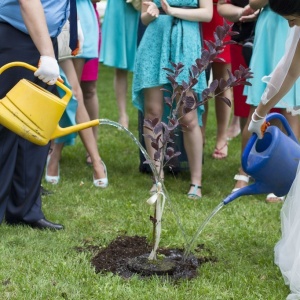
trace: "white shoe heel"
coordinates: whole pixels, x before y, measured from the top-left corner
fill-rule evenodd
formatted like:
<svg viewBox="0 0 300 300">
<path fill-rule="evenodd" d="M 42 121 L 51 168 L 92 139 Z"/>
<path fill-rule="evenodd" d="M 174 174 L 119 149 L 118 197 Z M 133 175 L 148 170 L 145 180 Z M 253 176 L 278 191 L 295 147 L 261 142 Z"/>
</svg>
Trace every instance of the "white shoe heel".
<svg viewBox="0 0 300 300">
<path fill-rule="evenodd" d="M 104 168 L 104 173 L 105 171 L 106 176 L 105 178 L 95 179 L 93 175 L 93 183 L 95 187 L 104 188 L 106 188 L 108 185 L 108 178 L 106 166 L 102 160 L 101 162 Z"/>
<path fill-rule="evenodd" d="M 46 182 L 47 182 L 54 185 L 58 184 L 58 183 L 60 179 L 59 172 L 60 172 L 59 168 L 59 164 L 58 167 L 58 176 L 50 176 L 47 174 L 49 159 L 50 161 L 50 154 L 47 158 L 46 169 L 45 174 L 45 178 Z"/>
</svg>

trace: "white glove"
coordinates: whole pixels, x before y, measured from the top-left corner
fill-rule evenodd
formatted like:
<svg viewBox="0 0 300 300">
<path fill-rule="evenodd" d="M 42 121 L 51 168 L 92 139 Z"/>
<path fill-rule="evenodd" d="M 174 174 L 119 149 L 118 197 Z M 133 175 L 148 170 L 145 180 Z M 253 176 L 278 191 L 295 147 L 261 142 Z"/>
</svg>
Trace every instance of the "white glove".
<svg viewBox="0 0 300 300">
<path fill-rule="evenodd" d="M 256 111 L 252 114 L 251 121 L 248 127 L 248 131 L 253 132 L 251 133 L 256 133 L 259 139 L 262 139 L 263 137 L 264 132 L 264 128 L 263 124 L 266 122 L 266 118 L 265 117 L 261 117 L 257 115 Z M 254 115 L 260 118 L 258 119 L 260 120 L 255 120 L 254 117 Z"/>
<path fill-rule="evenodd" d="M 38 68 L 34 75 L 44 82 L 50 85 L 53 85 L 60 77 L 59 68 L 58 63 L 56 59 L 48 56 L 41 56 L 40 59 Z"/>
</svg>

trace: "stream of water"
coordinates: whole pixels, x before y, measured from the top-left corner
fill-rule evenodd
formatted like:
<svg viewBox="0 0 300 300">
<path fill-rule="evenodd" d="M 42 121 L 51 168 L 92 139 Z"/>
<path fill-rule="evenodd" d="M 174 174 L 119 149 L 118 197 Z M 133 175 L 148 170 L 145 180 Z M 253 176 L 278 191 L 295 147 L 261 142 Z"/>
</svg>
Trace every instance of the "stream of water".
<svg viewBox="0 0 300 300">
<path fill-rule="evenodd" d="M 221 203 L 216 206 L 216 207 L 211 213 L 200 226 L 193 237 L 191 239 L 188 243 L 185 249 L 183 258 L 184 260 L 187 259 L 193 249 L 194 246 L 199 236 L 210 220 L 221 210 L 224 205 L 223 200 Z"/>
<path fill-rule="evenodd" d="M 100 119 L 99 122 L 100 125 L 109 125 L 123 130 L 133 141 L 139 148 L 142 153 L 146 159 L 151 161 L 151 159 L 146 150 L 132 133 L 127 129 L 120 124 L 116 122 L 106 119 Z M 163 191 L 165 195 L 167 201 L 169 202 L 171 210 L 173 213 L 175 217 L 178 226 L 181 232 L 185 242 L 185 244 L 188 244 L 187 235 L 186 235 L 178 214 L 171 201 L 168 193 L 163 181 L 161 181 Z M 158 182 L 159 176 L 155 166 L 154 163 L 149 163 L 150 167 L 152 172 L 153 172 L 156 182 Z"/>
<path fill-rule="evenodd" d="M 179 217 L 171 201 L 166 188 L 165 187 L 163 182 L 161 182 L 164 193 L 166 198 L 170 205 L 171 210 L 174 214 L 177 224 L 182 234 L 185 241 L 185 245 L 186 245 L 184 253 L 183 260 L 186 260 L 189 256 L 199 236 L 208 223 L 222 208 L 225 204 L 224 205 L 223 200 L 211 213 L 200 226 L 193 237 L 189 241 L 186 235 L 182 225 Z M 120 124 L 116 122 L 106 119 L 99 119 L 100 125 L 109 125 L 123 130 L 133 141 L 137 145 L 144 156 L 147 160 L 151 160 L 146 150 L 131 132 Z M 157 183 L 159 178 L 158 173 L 153 163 L 150 163 L 150 167 L 152 171 Z"/>
</svg>

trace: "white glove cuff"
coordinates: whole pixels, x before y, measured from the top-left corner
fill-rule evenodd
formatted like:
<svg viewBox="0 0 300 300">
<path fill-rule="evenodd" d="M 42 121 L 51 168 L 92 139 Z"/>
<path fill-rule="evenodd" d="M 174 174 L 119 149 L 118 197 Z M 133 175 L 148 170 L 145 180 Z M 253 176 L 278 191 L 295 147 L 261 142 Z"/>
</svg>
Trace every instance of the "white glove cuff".
<svg viewBox="0 0 300 300">
<path fill-rule="evenodd" d="M 260 119 L 264 119 L 266 117 L 264 116 L 260 116 L 257 112 L 255 108 L 254 114 Z"/>
</svg>

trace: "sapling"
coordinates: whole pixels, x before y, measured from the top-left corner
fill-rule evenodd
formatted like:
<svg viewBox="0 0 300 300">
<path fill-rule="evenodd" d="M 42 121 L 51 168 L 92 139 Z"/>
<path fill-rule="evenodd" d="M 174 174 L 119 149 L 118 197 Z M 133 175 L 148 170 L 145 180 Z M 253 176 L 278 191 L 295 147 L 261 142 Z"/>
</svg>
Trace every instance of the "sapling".
<svg viewBox="0 0 300 300">
<path fill-rule="evenodd" d="M 203 105 L 211 99 L 218 97 L 218 101 L 224 101 L 227 105 L 231 107 L 231 102 L 226 96 L 218 96 L 226 90 L 239 85 L 252 85 L 246 80 L 252 77 L 252 73 L 249 68 L 246 68 L 241 65 L 238 70 L 232 71 L 228 70 L 228 79 L 213 80 L 208 87 L 203 90 L 199 100 L 192 88 L 197 84 L 199 76 L 214 62 L 222 62 L 224 59 L 218 58 L 219 54 L 223 52 L 225 47 L 236 42 L 231 41 L 223 41 L 227 35 L 232 36 L 239 33 L 231 31 L 231 26 L 224 20 L 223 26 L 217 26 L 214 35 L 215 41 L 204 41 L 206 48 L 202 48 L 201 57 L 196 59 L 194 64 L 189 69 L 189 77 L 186 81 L 178 82 L 177 78 L 185 66 L 181 62 L 177 63 L 171 62 L 173 69 L 167 68 L 163 68 L 166 72 L 171 86 L 171 90 L 164 88 L 161 89 L 168 95 L 164 97 L 165 104 L 170 108 L 170 112 L 167 123 L 156 118 L 152 120 L 144 119 L 144 127 L 148 128 L 152 133 L 150 134 L 144 134 L 144 137 L 151 140 L 151 146 L 155 149 L 154 156 L 154 164 L 158 161 L 159 169 L 154 175 L 157 191 L 153 196 L 148 199 L 150 206 L 155 204 L 154 215 L 149 218 L 153 224 L 153 248 L 149 258 L 151 260 L 156 259 L 156 253 L 159 244 L 161 228 L 161 219 L 164 207 L 165 198 L 164 185 L 161 176 L 163 168 L 169 164 L 171 160 L 179 156 L 181 153 L 175 150 L 174 145 L 175 130 L 179 125 L 183 127 L 187 125 L 180 123 L 181 118 L 185 115 Z M 153 164 L 153 160 L 145 159 L 144 164 Z M 172 169 L 172 164 L 168 166 Z M 220 90 L 216 93 L 217 88 Z"/>
</svg>

